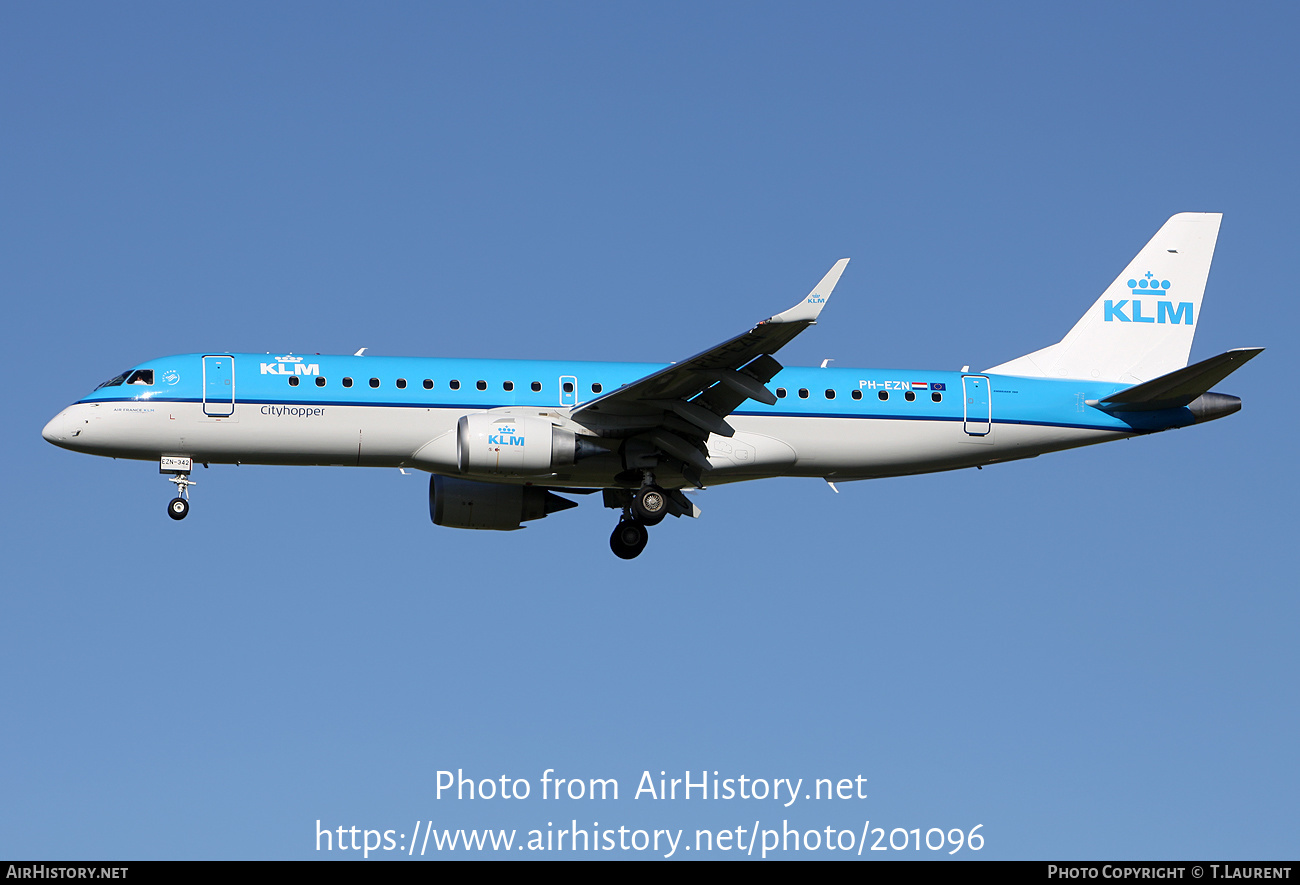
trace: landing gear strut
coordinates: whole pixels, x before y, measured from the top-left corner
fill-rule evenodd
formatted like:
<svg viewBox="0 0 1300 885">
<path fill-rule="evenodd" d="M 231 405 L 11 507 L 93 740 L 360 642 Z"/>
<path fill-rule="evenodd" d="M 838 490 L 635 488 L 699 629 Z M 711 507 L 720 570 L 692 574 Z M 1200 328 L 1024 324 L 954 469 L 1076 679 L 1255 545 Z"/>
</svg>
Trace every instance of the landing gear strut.
<svg viewBox="0 0 1300 885">
<path fill-rule="evenodd" d="M 611 500 L 607 493 L 607 506 L 622 505 L 623 513 L 610 539 L 610 546 L 615 555 L 623 559 L 633 559 L 643 551 L 648 541 L 648 527 L 656 525 L 668 515 L 670 503 L 669 494 L 656 484 L 654 473 L 651 469 L 642 469 L 642 486 L 634 493 L 623 491 Z"/>
<path fill-rule="evenodd" d="M 629 560 L 638 556 L 644 549 L 648 541 L 648 531 L 645 525 L 635 519 L 625 515 L 619 522 L 610 538 L 610 546 L 615 555 L 622 559 Z"/>
<path fill-rule="evenodd" d="M 197 483 L 190 479 L 188 473 L 181 473 L 174 476 L 169 477 L 169 481 L 177 484 L 178 496 L 172 499 L 168 504 L 168 515 L 175 520 L 184 519 L 188 514 L 190 507 L 188 496 L 188 486 Z"/>
</svg>

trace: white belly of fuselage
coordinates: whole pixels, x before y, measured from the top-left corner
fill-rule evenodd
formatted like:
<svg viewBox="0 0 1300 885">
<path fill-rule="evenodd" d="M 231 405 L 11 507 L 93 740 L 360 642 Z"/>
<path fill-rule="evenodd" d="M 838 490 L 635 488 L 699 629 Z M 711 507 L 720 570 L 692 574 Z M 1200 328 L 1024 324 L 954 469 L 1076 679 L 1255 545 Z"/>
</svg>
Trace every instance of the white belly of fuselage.
<svg viewBox="0 0 1300 885">
<path fill-rule="evenodd" d="M 400 467 L 457 475 L 456 425 L 465 410 L 413 407 L 330 406 L 237 404 L 230 417 L 208 416 L 200 403 L 103 402 L 72 405 L 47 425 L 46 438 L 66 448 L 113 457 L 153 460 L 165 455 L 190 457 L 202 463 Z M 1022 424 L 994 424 L 987 435 L 969 435 L 961 421 L 910 420 L 826 417 L 732 416 L 734 437 L 711 436 L 707 444 L 712 468 L 703 479 L 708 484 L 785 475 L 847 480 L 947 470 L 1027 457 L 1130 435 L 1116 431 Z M 624 467 L 615 453 L 587 459 L 562 472 L 537 476 L 473 475 L 490 482 L 526 482 L 556 487 L 607 487 Z M 659 480 L 663 485 L 685 484 L 685 478 L 674 479 L 660 470 Z"/>
</svg>

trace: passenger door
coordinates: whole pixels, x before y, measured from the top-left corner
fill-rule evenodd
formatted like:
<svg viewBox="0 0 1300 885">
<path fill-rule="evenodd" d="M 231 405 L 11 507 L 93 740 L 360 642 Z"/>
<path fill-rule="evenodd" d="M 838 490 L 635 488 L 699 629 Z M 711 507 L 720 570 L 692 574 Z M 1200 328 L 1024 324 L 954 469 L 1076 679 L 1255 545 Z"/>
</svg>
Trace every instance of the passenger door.
<svg viewBox="0 0 1300 885">
<path fill-rule="evenodd" d="M 968 375 L 963 377 L 964 409 L 964 429 L 967 434 L 973 436 L 987 436 L 991 430 L 991 400 L 989 388 L 989 379 L 985 376 L 976 376 Z"/>
<path fill-rule="evenodd" d="M 230 417 L 234 411 L 234 364 L 233 357 L 229 355 L 203 356 L 203 413 L 211 417 Z"/>
</svg>

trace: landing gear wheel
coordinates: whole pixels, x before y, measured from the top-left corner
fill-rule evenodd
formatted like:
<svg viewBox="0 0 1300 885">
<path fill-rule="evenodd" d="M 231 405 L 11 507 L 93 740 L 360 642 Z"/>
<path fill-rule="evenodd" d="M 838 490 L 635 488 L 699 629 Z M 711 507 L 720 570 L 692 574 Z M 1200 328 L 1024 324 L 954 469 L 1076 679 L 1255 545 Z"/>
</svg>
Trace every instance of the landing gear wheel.
<svg viewBox="0 0 1300 885">
<path fill-rule="evenodd" d="M 656 525 L 664 519 L 668 510 L 668 495 L 660 488 L 654 485 L 643 487 L 633 498 L 631 506 L 632 515 L 640 522 L 647 526 Z"/>
<path fill-rule="evenodd" d="M 644 549 L 648 541 L 648 531 L 643 524 L 635 520 L 624 519 L 619 522 L 610 538 L 610 546 L 615 555 L 622 559 L 629 560 L 638 556 Z"/>
<path fill-rule="evenodd" d="M 172 499 L 168 504 L 168 515 L 175 520 L 184 519 L 188 514 L 190 507 L 188 499 L 188 487 L 197 483 L 190 479 L 187 472 L 181 472 L 167 478 L 177 486 L 178 496 Z"/>
</svg>

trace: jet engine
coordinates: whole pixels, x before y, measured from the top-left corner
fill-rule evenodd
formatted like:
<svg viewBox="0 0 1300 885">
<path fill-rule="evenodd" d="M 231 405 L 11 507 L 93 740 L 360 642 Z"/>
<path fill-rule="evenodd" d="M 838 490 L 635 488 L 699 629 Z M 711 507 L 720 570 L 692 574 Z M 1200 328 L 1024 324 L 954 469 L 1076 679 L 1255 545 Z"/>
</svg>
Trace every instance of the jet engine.
<svg viewBox="0 0 1300 885">
<path fill-rule="evenodd" d="M 550 474 L 558 468 L 571 466 L 582 457 L 605 452 L 603 448 L 572 432 L 555 426 L 545 416 L 497 415 L 485 413 L 464 416 L 459 419 L 457 433 L 457 460 L 460 471 L 464 473 L 512 476 L 533 476 Z"/>
<path fill-rule="evenodd" d="M 542 518 L 551 513 L 576 507 L 577 503 L 542 488 L 530 486 L 481 482 L 437 475 L 432 475 L 429 493 L 430 516 L 434 523 L 441 526 L 470 529 L 512 531 L 521 528 L 521 522 Z"/>
</svg>

